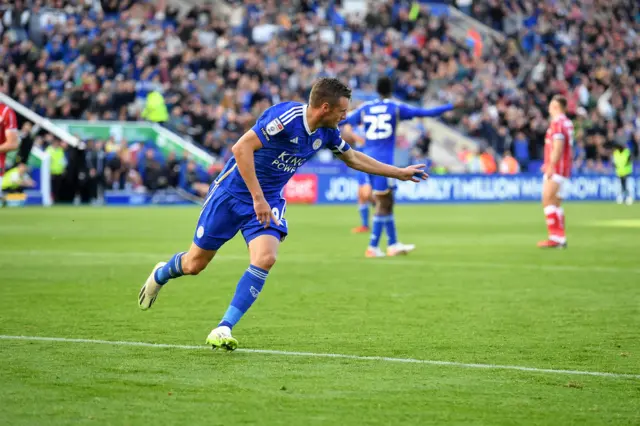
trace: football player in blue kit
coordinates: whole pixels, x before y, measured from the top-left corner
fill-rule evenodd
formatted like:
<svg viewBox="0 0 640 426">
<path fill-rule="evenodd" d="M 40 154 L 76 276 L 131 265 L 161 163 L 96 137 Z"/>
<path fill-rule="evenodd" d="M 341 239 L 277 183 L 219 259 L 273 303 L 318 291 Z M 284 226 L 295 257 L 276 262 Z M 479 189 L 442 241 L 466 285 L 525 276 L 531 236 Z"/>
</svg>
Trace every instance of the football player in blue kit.
<svg viewBox="0 0 640 426">
<path fill-rule="evenodd" d="M 381 77 L 377 83 L 377 92 L 381 98 L 364 103 L 351 112 L 343 124 L 345 137 L 350 136 L 353 127 L 364 125 L 365 133 L 364 145 L 367 155 L 381 162 L 388 164 L 394 164 L 394 153 L 396 138 L 396 128 L 400 121 L 409 120 L 418 117 L 434 117 L 454 109 L 454 104 L 448 104 L 434 108 L 427 109 L 410 106 L 390 99 L 393 92 L 392 81 L 387 77 Z M 404 244 L 398 241 L 393 213 L 394 196 L 393 192 L 396 187 L 396 179 L 380 175 L 370 175 L 369 180 L 372 190 L 375 206 L 375 212 L 372 225 L 372 233 L 369 245 L 364 255 L 371 258 L 406 254 L 416 248 L 413 244 Z M 383 230 L 387 230 L 388 242 L 386 254 L 379 247 L 379 243 Z"/>
<path fill-rule="evenodd" d="M 366 233 L 370 231 L 369 225 L 370 205 L 373 201 L 369 174 L 359 171 L 357 172 L 358 190 L 358 208 L 360 219 L 360 225 L 352 229 L 352 233 Z M 348 142 L 357 150 L 367 154 L 364 136 L 364 130 L 362 125 L 352 129 L 351 125 L 343 123 L 342 137 Z"/>
<path fill-rule="evenodd" d="M 400 168 L 385 164 L 351 148 L 341 137 L 337 124 L 345 119 L 351 96 L 351 89 L 335 78 L 322 78 L 313 85 L 308 105 L 295 102 L 280 103 L 267 109 L 252 128 L 242 136 L 232 148 L 233 156 L 213 183 L 205 199 L 196 227 L 193 241 L 188 251 L 176 253 L 168 261 L 156 264 L 139 293 L 138 306 L 144 310 L 149 309 L 157 298 L 159 292 L 168 281 L 184 275 L 196 275 L 203 271 L 223 245 L 240 231 L 248 246 L 250 264 L 240 279 L 230 305 L 219 323 L 206 338 L 206 343 L 215 348 L 234 350 L 239 344 L 230 332 L 257 298 L 276 259 L 279 246 L 289 231 L 285 217 L 286 203 L 282 196 L 283 188 L 297 169 L 323 148 L 328 148 L 351 168 L 387 178 L 418 182 L 427 178 L 423 164 Z"/>
</svg>

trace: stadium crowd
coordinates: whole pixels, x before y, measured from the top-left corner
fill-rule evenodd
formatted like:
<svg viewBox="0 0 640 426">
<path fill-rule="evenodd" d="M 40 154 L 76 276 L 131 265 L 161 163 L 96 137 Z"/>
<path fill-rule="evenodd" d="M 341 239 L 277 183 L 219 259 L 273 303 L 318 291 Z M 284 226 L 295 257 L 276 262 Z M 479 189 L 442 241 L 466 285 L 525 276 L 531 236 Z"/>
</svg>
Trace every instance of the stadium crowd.
<svg viewBox="0 0 640 426">
<path fill-rule="evenodd" d="M 519 82 L 509 60 L 494 63 L 495 72 L 480 75 L 475 84 L 465 85 L 455 81 L 441 89 L 441 97 L 446 98 L 451 92 L 477 98 L 484 106 L 478 113 L 465 117 L 456 117 L 455 122 L 469 134 L 483 138 L 498 152 L 511 149 L 520 162 L 525 165 L 532 159 L 540 158 L 544 133 L 547 127 L 546 107 L 553 94 L 564 94 L 569 101 L 569 113 L 576 127 L 576 166 L 583 172 L 601 172 L 609 161 L 612 145 L 627 145 L 637 157 L 640 143 L 640 4 L 635 0 L 595 0 L 540 2 L 529 0 L 509 0 L 503 2 L 493 0 L 473 3 L 470 14 L 508 37 L 507 48 L 516 49 L 526 58 L 531 58 L 534 65 Z M 495 57 L 506 58 L 496 47 Z"/>
<path fill-rule="evenodd" d="M 178 20 L 178 11 L 161 2 L 124 1 L 0 0 L 0 79 L 7 94 L 39 114 L 52 119 L 117 120 L 151 120 L 193 140 L 222 161 L 229 157 L 229 147 L 266 107 L 281 100 L 305 100 L 313 81 L 322 75 L 340 76 L 354 88 L 356 95 L 373 91 L 378 76 L 392 75 L 396 82 L 394 97 L 408 102 L 427 103 L 453 101 L 462 97 L 476 99 L 479 110 L 468 117 L 448 112 L 443 119 L 480 141 L 479 155 L 515 157 L 522 168 L 540 157 L 547 123 L 546 106 L 551 95 L 560 92 L 570 99 L 569 111 L 576 124 L 576 154 L 580 168 L 595 173 L 604 171 L 612 143 L 627 143 L 637 156 L 640 134 L 640 13 L 636 0 L 593 0 L 542 2 L 527 0 L 458 1 L 462 9 L 506 36 L 505 42 L 496 40 L 480 55 L 451 37 L 447 17 L 430 14 L 429 6 L 398 0 L 377 3 L 365 16 L 338 14 L 340 2 L 305 0 L 263 0 L 227 1 L 222 8 L 209 3 L 196 7 Z M 420 137 L 413 153 L 429 155 L 429 132 Z M 109 141 L 97 141 L 89 150 L 105 152 Z M 36 135 L 33 143 L 47 146 L 46 136 Z M 120 178 L 108 180 L 108 186 L 123 183 Z M 111 177 L 117 168 L 106 165 Z"/>
</svg>

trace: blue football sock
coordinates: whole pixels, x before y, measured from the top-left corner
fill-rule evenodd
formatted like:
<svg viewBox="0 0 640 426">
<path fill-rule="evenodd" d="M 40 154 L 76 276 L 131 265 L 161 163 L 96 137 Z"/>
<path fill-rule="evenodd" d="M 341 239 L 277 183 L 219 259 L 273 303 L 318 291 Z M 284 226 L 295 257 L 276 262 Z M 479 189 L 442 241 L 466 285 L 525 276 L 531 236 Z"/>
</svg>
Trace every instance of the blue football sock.
<svg viewBox="0 0 640 426">
<path fill-rule="evenodd" d="M 167 283 L 170 279 L 177 278 L 184 275 L 181 262 L 183 256 L 187 252 L 181 252 L 175 254 L 163 267 L 156 270 L 155 275 L 155 279 L 157 283 L 163 285 Z"/>
<path fill-rule="evenodd" d="M 360 213 L 362 226 L 368 227 L 369 225 L 369 205 L 367 204 L 359 204 L 359 211 Z"/>
<path fill-rule="evenodd" d="M 388 246 L 390 246 L 396 243 L 397 243 L 397 239 L 395 223 L 394 217 L 393 215 L 389 215 L 386 220 L 385 225 L 386 232 L 388 237 Z"/>
<path fill-rule="evenodd" d="M 378 247 L 384 224 L 386 220 L 387 216 L 374 215 L 372 232 L 369 247 Z"/>
<path fill-rule="evenodd" d="M 230 305 L 218 326 L 226 326 L 232 329 L 236 324 L 252 305 L 257 298 L 263 287 L 269 272 L 253 265 L 250 265 L 241 278 L 237 285 L 235 293 Z"/>
</svg>

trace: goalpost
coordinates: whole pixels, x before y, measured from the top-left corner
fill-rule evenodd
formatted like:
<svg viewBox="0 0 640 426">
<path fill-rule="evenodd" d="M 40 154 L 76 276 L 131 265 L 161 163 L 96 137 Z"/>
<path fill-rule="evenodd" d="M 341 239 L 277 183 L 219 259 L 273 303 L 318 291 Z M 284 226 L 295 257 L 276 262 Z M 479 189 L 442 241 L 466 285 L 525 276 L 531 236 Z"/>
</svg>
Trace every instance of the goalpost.
<svg viewBox="0 0 640 426">
<path fill-rule="evenodd" d="M 50 158 L 49 154 L 44 151 L 39 147 L 34 146 L 31 151 L 30 155 L 35 157 L 40 163 L 39 189 L 31 190 L 26 191 L 28 197 L 32 197 L 36 199 L 40 199 L 43 206 L 52 206 L 51 185 L 51 181 Z"/>
</svg>

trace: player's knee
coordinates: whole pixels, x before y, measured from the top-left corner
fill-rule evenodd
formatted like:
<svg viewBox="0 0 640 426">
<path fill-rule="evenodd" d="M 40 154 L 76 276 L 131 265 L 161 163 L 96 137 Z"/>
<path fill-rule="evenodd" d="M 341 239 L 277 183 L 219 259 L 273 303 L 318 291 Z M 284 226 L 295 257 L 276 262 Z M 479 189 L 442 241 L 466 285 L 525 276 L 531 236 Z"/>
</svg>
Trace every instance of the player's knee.
<svg viewBox="0 0 640 426">
<path fill-rule="evenodd" d="M 555 204 L 556 198 L 554 194 L 550 191 L 544 191 L 542 195 L 542 203 L 544 207 Z"/>
<path fill-rule="evenodd" d="M 252 265 L 256 266 L 265 270 L 269 270 L 273 267 L 276 262 L 276 253 L 270 252 L 259 253 L 252 261 Z"/>
<path fill-rule="evenodd" d="M 358 196 L 358 200 L 360 204 L 364 204 L 370 202 L 372 198 L 372 196 L 371 191 L 369 187 L 362 187 L 359 189 Z"/>
<path fill-rule="evenodd" d="M 204 270 L 207 266 L 209 262 L 208 260 L 200 257 L 184 256 L 182 262 L 182 268 L 185 275 L 197 275 Z"/>
<path fill-rule="evenodd" d="M 393 199 L 385 194 L 385 195 L 381 196 L 378 198 L 378 202 L 376 204 L 377 213 L 381 215 L 387 215 L 391 214 L 392 210 L 393 203 Z"/>
</svg>

